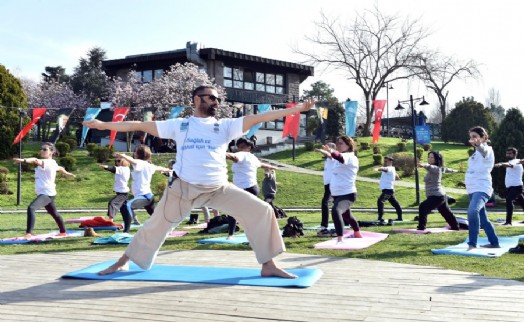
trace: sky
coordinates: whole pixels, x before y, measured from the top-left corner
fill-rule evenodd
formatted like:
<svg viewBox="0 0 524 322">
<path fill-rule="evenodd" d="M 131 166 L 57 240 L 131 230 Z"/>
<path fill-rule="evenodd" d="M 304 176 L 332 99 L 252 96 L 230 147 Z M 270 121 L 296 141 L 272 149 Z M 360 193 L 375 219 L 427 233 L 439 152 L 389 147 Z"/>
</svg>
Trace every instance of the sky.
<svg viewBox="0 0 524 322">
<path fill-rule="evenodd" d="M 519 97 L 523 89 L 524 66 L 521 62 L 524 47 L 522 39 L 524 32 L 524 6 L 517 0 L 494 1 L 476 0 L 394 0 L 369 1 L 365 0 L 266 0 L 262 1 L 220 0 L 194 0 L 190 1 L 170 0 L 0 0 L 0 62 L 16 76 L 39 80 L 46 66 L 63 66 L 68 74 L 72 74 L 81 57 L 85 57 L 89 48 L 100 47 L 105 50 L 108 59 L 119 59 L 128 55 L 167 51 L 185 48 L 186 42 L 199 42 L 205 46 L 274 59 L 300 63 L 305 59 L 292 52 L 292 47 L 311 48 L 306 36 L 314 34 L 321 12 L 344 23 L 353 21 L 355 14 L 377 6 L 382 13 L 407 18 L 420 18 L 423 24 L 431 33 L 425 45 L 461 60 L 474 59 L 480 66 L 481 78 L 467 81 L 455 80 L 449 88 L 449 102 L 453 105 L 464 97 L 472 97 L 484 104 L 491 88 L 499 92 L 501 105 L 507 109 L 513 107 L 524 107 Z M 361 91 L 344 73 L 315 66 L 315 75 L 302 83 L 301 90 L 309 90 L 314 82 L 322 80 L 334 89 L 335 96 L 341 100 L 349 98 L 363 102 Z M 430 105 L 424 112 L 429 115 L 438 103 L 436 96 L 418 81 L 397 81 L 389 92 L 389 105 L 394 108 L 398 100 L 408 100 L 410 95 L 417 97 L 425 96 Z M 379 98 L 386 99 L 386 91 Z"/>
</svg>

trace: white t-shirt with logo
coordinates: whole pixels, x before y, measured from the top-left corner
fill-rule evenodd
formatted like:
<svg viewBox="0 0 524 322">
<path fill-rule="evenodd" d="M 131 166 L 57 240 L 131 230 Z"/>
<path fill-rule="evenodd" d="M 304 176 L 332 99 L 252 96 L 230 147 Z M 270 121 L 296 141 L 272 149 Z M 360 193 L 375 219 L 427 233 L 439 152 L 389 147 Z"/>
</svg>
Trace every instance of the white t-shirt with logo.
<svg viewBox="0 0 524 322">
<path fill-rule="evenodd" d="M 388 166 L 386 167 L 386 171 L 382 171 L 381 176 L 379 182 L 379 186 L 381 190 L 387 189 L 394 190 L 394 183 L 396 179 L 396 171 L 394 166 Z"/>
<path fill-rule="evenodd" d="M 232 166 L 233 178 L 233 182 L 238 188 L 244 189 L 252 187 L 258 184 L 257 181 L 257 169 L 261 167 L 261 163 L 256 156 L 249 152 L 240 151 L 235 153 L 235 155 L 238 159 L 238 162 L 233 162 Z"/>
<path fill-rule="evenodd" d="M 194 117 L 187 118 L 179 118 L 156 122 L 157 130 L 160 138 L 171 139 L 175 139 L 177 147 L 176 162 L 174 166 L 174 170 L 181 179 L 192 184 L 211 185 L 223 185 L 228 183 L 227 164 L 225 157 L 228 143 L 232 140 L 242 136 L 243 122 L 243 118 L 236 118 L 232 119 L 228 118 L 218 120 L 213 117 L 202 118 Z"/>
<path fill-rule="evenodd" d="M 118 193 L 125 193 L 129 192 L 128 182 L 130 178 L 130 168 L 126 166 L 116 166 L 115 169 L 114 186 L 113 190 Z"/>
<path fill-rule="evenodd" d="M 54 159 L 40 159 L 43 163 L 43 167 L 39 166 L 36 166 L 35 171 L 35 191 L 37 195 L 41 195 L 41 194 L 49 196 L 56 196 L 56 185 L 55 181 L 56 177 L 56 173 L 59 167 L 60 167 Z"/>
<path fill-rule="evenodd" d="M 357 174 L 359 167 L 359 163 L 358 159 L 353 152 L 346 152 L 341 154 L 345 163 L 342 163 L 336 160 L 332 173 L 330 184 L 330 191 L 332 196 L 338 196 L 350 194 L 356 192 L 356 180 Z"/>
<path fill-rule="evenodd" d="M 467 193 L 470 194 L 476 192 L 483 192 L 490 196 L 493 194 L 491 171 L 494 165 L 495 159 L 493 149 L 485 143 L 484 144 L 487 151 L 485 158 L 479 151 L 475 151 L 468 160 L 468 166 L 465 177 L 465 182 Z"/>
<path fill-rule="evenodd" d="M 523 174 L 523 167 L 519 159 L 514 159 L 507 162 L 513 165 L 512 169 L 511 167 L 506 168 L 505 182 L 505 186 L 508 188 L 514 186 L 522 186 L 523 184 L 522 176 Z"/>
<path fill-rule="evenodd" d="M 136 159 L 134 161 L 136 164 L 133 165 L 133 170 L 131 171 L 132 183 L 132 193 L 134 197 L 151 193 L 151 189 L 150 185 L 152 177 L 156 170 L 156 166 L 144 160 Z"/>
<path fill-rule="evenodd" d="M 338 163 L 339 162 L 329 157 L 325 159 L 324 166 L 323 177 L 324 185 L 326 185 L 330 184 L 331 177 L 332 175 L 332 171 L 335 164 L 336 163 Z"/>
</svg>

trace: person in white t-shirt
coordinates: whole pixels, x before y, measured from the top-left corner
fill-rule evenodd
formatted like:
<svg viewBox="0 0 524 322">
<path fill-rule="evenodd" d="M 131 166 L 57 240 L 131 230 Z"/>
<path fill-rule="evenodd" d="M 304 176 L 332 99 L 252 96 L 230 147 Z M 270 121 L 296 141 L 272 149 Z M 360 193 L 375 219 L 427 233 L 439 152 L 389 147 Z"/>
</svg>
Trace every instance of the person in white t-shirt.
<svg viewBox="0 0 524 322">
<path fill-rule="evenodd" d="M 100 169 L 108 171 L 114 174 L 114 182 L 113 189 L 116 194 L 108 203 L 108 208 L 107 215 L 109 219 L 113 220 L 119 211 L 121 212 L 124 220 L 125 221 L 123 208 L 126 207 L 126 202 L 128 199 L 128 194 L 130 190 L 128 184 L 130 177 L 130 163 L 126 160 L 122 158 L 116 158 L 114 166 L 103 165 L 99 165 Z"/>
<path fill-rule="evenodd" d="M 261 192 L 257 181 L 257 169 L 260 167 L 267 169 L 275 170 L 276 168 L 268 164 L 262 162 L 251 152 L 254 147 L 253 142 L 244 138 L 239 138 L 236 142 L 237 152 L 233 153 L 226 153 L 226 159 L 233 161 L 232 167 L 233 177 L 233 184 L 242 189 L 256 196 Z M 233 216 L 228 216 L 228 235 L 227 239 L 233 239 L 233 237 L 237 222 Z"/>
<path fill-rule="evenodd" d="M 58 165 L 56 161 L 51 157 L 58 152 L 53 144 L 47 142 L 42 144 L 40 151 L 40 159 L 34 157 L 28 158 L 15 158 L 13 159 L 16 164 L 24 163 L 36 165 L 35 170 L 35 191 L 37 196 L 28 207 L 27 212 L 27 224 L 25 238 L 28 239 L 35 235 L 32 234 L 36 219 L 35 212 L 43 206 L 48 213 L 52 216 L 59 228 L 59 236 L 66 236 L 66 229 L 63 219 L 57 210 L 54 201 L 57 194 L 55 181 L 57 172 L 61 172 L 67 177 L 76 177 L 73 173 L 68 172 L 64 167 Z"/>
<path fill-rule="evenodd" d="M 470 202 L 468 208 L 468 228 L 469 232 L 468 245 L 468 251 L 474 250 L 477 246 L 477 242 L 480 228 L 482 226 L 488 238 L 489 243 L 480 247 L 495 248 L 499 248 L 500 246 L 494 227 L 489 220 L 485 206 L 493 192 L 491 172 L 493 168 L 495 159 L 492 147 L 488 145 L 489 139 L 487 131 L 479 126 L 469 129 L 469 142 L 475 149 L 475 151 L 468 160 L 468 165 L 465 177 L 465 183 Z"/>
<path fill-rule="evenodd" d="M 523 182 L 522 175 L 523 177 L 523 168 L 522 164 L 524 160 L 517 159 L 518 151 L 515 147 L 509 147 L 506 151 L 506 157 L 508 162 L 496 164 L 493 166 L 506 168 L 505 180 L 506 192 L 506 222 L 502 225 L 512 225 L 512 219 L 514 208 L 513 201 L 524 209 Z"/>
<path fill-rule="evenodd" d="M 385 201 L 389 201 L 390 204 L 395 208 L 397 216 L 397 221 L 403 221 L 402 213 L 402 209 L 395 196 L 394 184 L 395 180 L 400 179 L 393 164 L 394 160 L 392 156 L 386 156 L 384 159 L 384 165 L 376 169 L 377 171 L 381 171 L 381 176 L 379 182 L 379 186 L 381 190 L 381 194 L 377 200 L 378 216 L 378 221 L 383 224 L 384 220 L 383 218 L 384 212 L 384 205 Z"/>
<path fill-rule="evenodd" d="M 139 209 L 144 208 L 151 217 L 154 211 L 154 195 L 151 190 L 151 182 L 153 174 L 157 171 L 171 171 L 167 168 L 158 166 L 151 163 L 151 152 L 149 147 L 145 145 L 137 145 L 134 152 L 134 157 L 119 153 L 115 153 L 115 157 L 125 160 L 131 164 L 133 168 L 131 172 L 132 182 L 131 191 L 133 195 L 133 199 L 127 201 L 125 205 L 126 206 L 123 213 L 124 221 L 124 232 L 129 233 L 131 225 L 131 222 L 136 225 L 141 225 L 133 209 Z"/>
<path fill-rule="evenodd" d="M 356 200 L 356 178 L 359 167 L 359 161 L 355 154 L 356 149 L 356 145 L 352 138 L 345 135 L 337 138 L 336 143 L 336 151 L 326 144 L 322 153 L 333 158 L 336 162 L 333 167 L 332 174 L 330 181 L 330 192 L 334 200 L 334 204 L 332 210 L 332 219 L 334 223 L 337 237 L 337 242 L 343 242 L 343 237 L 344 223 L 343 214 L 349 211 L 349 224 L 352 228 L 354 232 L 352 237 L 358 238 L 362 238 L 359 225 L 357 220 L 351 213 L 351 206 Z"/>
<path fill-rule="evenodd" d="M 241 136 L 257 123 L 272 121 L 293 114 L 309 111 L 315 104 L 314 100 L 307 100 L 295 107 L 244 116 L 240 118 L 216 118 L 221 100 L 215 87 L 207 85 L 195 88 L 191 96 L 194 105 L 193 116 L 186 118 L 179 118 L 163 121 L 141 122 L 132 121 L 116 122 L 102 122 L 98 120 L 85 121 L 83 125 L 101 130 L 115 130 L 120 132 L 143 131 L 160 138 L 175 139 L 177 146 L 177 152 L 173 178 L 164 193 L 153 214 L 136 234 L 123 255 L 112 265 L 98 273 L 104 275 L 128 269 L 130 259 L 142 269 L 150 269 L 159 250 L 170 230 L 180 224 L 193 207 L 209 206 L 231 215 L 243 226 L 251 247 L 254 251 L 258 262 L 262 265 L 261 276 L 273 276 L 285 278 L 297 278 L 276 265 L 274 257 L 286 250 L 273 209 L 268 203 L 228 182 L 226 155 L 228 143 L 232 140 Z"/>
</svg>

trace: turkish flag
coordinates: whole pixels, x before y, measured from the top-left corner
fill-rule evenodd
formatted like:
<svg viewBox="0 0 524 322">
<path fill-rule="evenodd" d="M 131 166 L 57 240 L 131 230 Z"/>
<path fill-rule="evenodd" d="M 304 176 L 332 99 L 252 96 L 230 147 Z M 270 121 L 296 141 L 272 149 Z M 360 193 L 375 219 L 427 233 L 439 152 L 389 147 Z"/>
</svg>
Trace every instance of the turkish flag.
<svg viewBox="0 0 524 322">
<path fill-rule="evenodd" d="M 129 108 L 125 107 L 118 107 L 114 109 L 114 113 L 113 115 L 112 122 L 122 122 L 129 111 Z M 116 136 L 117 131 L 112 130 L 110 133 L 110 141 L 109 146 L 112 146 Z"/>
<path fill-rule="evenodd" d="M 17 144 L 20 141 L 27 135 L 32 128 L 39 120 L 45 113 L 47 109 L 42 107 L 38 108 L 34 108 L 33 111 L 32 121 L 23 128 L 20 132 L 15 138 L 13 142 L 13 145 Z"/>
<path fill-rule="evenodd" d="M 283 131 L 282 137 L 284 138 L 289 135 L 293 136 L 296 139 L 298 135 L 300 123 L 300 114 L 299 112 L 286 116 Z M 290 108 L 294 107 L 298 104 L 296 103 L 287 103 L 285 108 Z"/>
<path fill-rule="evenodd" d="M 375 120 L 373 132 L 372 144 L 378 142 L 380 135 L 381 121 L 383 112 L 386 102 L 386 100 L 374 100 L 373 103 L 375 114 Z"/>
</svg>

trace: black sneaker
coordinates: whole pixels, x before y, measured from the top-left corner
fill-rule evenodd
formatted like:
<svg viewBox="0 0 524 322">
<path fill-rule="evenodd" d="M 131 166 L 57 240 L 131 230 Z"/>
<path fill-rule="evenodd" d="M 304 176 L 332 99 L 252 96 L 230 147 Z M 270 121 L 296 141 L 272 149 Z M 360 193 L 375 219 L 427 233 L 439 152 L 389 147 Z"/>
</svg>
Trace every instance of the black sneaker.
<svg viewBox="0 0 524 322">
<path fill-rule="evenodd" d="M 517 247 L 511 248 L 509 249 L 509 253 L 520 254 L 524 254 L 524 244 L 520 244 L 516 246 Z"/>
<path fill-rule="evenodd" d="M 322 229 L 317 232 L 317 237 L 329 237 L 331 236 L 331 232 L 327 229 Z"/>
</svg>

